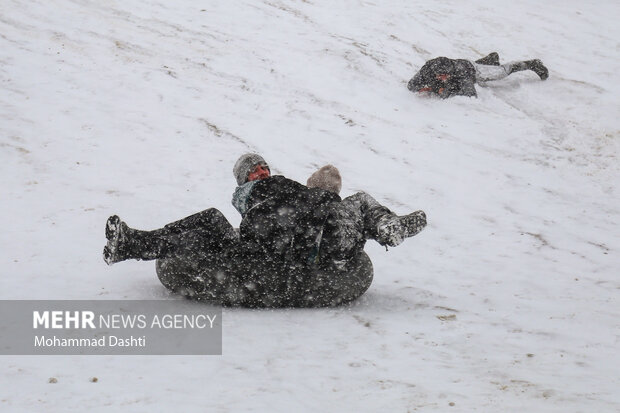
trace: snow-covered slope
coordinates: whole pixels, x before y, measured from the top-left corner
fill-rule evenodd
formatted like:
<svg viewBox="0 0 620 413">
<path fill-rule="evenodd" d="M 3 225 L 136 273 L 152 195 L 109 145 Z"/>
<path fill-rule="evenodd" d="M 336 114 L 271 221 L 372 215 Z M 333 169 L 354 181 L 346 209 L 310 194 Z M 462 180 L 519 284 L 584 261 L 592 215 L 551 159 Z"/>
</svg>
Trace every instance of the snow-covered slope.
<svg viewBox="0 0 620 413">
<path fill-rule="evenodd" d="M 375 265 L 375 280 L 369 292 L 350 307 L 324 310 L 224 311 L 224 355 L 207 357 L 0 357 L 0 411 L 16 411 L 356 411 L 611 412 L 620 409 L 619 209 L 620 99 L 618 3 L 600 0 L 594 5 L 580 1 L 321 1 L 317 0 L 211 1 L 1 1 L 0 6 L 0 214 L 0 299 L 173 299 L 157 281 L 152 263 L 130 262 L 107 267 L 101 257 L 104 219 L 116 212 L 133 227 L 151 229 L 211 206 L 221 209 L 235 225 L 240 221 L 229 200 L 234 187 L 232 165 L 241 152 L 260 151 L 275 171 L 302 182 L 319 166 L 333 162 L 344 174 L 343 196 L 364 189 L 400 214 L 423 208 L 430 218 L 427 230 L 388 252 L 375 244 L 366 247 Z M 546 83 L 527 72 L 478 88 L 479 99 L 455 98 L 445 101 L 415 97 L 405 83 L 427 59 L 440 55 L 474 59 L 497 50 L 502 61 L 540 57 L 551 70 Z"/>
</svg>

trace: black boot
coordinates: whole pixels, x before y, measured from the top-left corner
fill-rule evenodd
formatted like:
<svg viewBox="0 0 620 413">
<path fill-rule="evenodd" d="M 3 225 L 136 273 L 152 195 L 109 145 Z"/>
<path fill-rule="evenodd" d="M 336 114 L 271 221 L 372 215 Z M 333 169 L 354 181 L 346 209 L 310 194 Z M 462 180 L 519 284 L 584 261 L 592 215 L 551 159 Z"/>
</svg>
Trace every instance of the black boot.
<svg viewBox="0 0 620 413">
<path fill-rule="evenodd" d="M 535 60 L 530 60 L 525 62 L 528 67 L 528 69 L 533 71 L 539 76 L 541 80 L 545 80 L 547 79 L 549 75 L 548 70 L 539 59 L 533 59 Z"/>
<path fill-rule="evenodd" d="M 164 238 L 158 236 L 157 231 L 140 231 L 131 228 L 117 216 L 115 215 L 107 219 L 105 232 L 108 242 L 104 248 L 103 255 L 104 261 L 109 265 L 129 259 L 150 260 L 156 259 L 162 257 L 166 248 L 166 242 Z"/>
<path fill-rule="evenodd" d="M 539 76 L 541 80 L 546 80 L 548 77 L 548 70 L 539 59 L 528 60 L 530 61 L 515 62 L 510 65 L 510 70 L 509 74 L 520 71 L 531 70 L 535 72 Z"/>
<path fill-rule="evenodd" d="M 500 65 L 499 60 L 499 56 L 497 52 L 493 52 L 483 58 L 476 60 L 475 63 L 485 65 L 489 65 L 498 66 Z"/>
<path fill-rule="evenodd" d="M 127 241 L 127 225 L 123 222 L 115 215 L 108 218 L 105 229 L 105 235 L 107 240 L 107 244 L 104 248 L 103 255 L 104 260 L 108 265 L 125 260 L 127 254 L 120 250 L 125 250 L 124 246 Z"/>
</svg>

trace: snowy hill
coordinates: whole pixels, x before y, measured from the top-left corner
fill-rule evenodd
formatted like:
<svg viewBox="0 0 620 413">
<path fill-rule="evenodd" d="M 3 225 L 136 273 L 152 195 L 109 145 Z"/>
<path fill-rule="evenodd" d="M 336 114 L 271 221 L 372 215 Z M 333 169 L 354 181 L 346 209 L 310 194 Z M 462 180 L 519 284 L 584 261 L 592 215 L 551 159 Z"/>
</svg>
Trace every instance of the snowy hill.
<svg viewBox="0 0 620 413">
<path fill-rule="evenodd" d="M 400 214 L 425 209 L 430 223 L 425 231 L 390 252 L 371 242 L 366 248 L 375 265 L 375 280 L 367 294 L 350 306 L 328 310 L 224 311 L 224 355 L 204 357 L 143 356 L 22 357 L 0 356 L 0 410 L 14 412 L 111 411 L 351 411 L 612 412 L 620 410 L 620 280 L 620 166 L 619 6 L 617 2 L 453 1 L 326 1 L 286 0 L 198 2 L 56 0 L 25 2 L 6 0 L 0 3 L 0 161 L 1 169 L 0 299 L 175 299 L 158 283 L 152 263 L 130 262 L 107 267 L 101 257 L 105 219 L 115 212 L 135 228 L 152 229 L 208 207 L 217 207 L 236 225 L 240 219 L 229 201 L 233 190 L 232 163 L 245 151 L 261 152 L 275 172 L 303 182 L 317 167 L 331 162 L 342 170 L 344 196 L 363 189 Z M 541 58 L 550 69 L 550 78 L 543 83 L 529 71 L 478 88 L 478 98 L 424 99 L 409 93 L 405 84 L 426 60 L 439 55 L 475 60 L 495 50 L 503 61 Z"/>
</svg>

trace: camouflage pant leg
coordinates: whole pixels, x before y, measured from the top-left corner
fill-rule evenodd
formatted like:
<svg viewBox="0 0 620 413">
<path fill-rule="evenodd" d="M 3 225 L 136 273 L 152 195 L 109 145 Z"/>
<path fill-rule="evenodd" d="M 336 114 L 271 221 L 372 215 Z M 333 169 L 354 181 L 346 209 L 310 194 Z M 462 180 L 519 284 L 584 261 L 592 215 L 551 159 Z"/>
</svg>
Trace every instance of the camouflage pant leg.
<svg viewBox="0 0 620 413">
<path fill-rule="evenodd" d="M 391 214 L 390 210 L 382 205 L 366 192 L 359 192 L 335 204 L 326 224 L 321 245 L 321 260 L 324 262 L 328 261 L 339 266 L 343 265 L 363 249 L 366 239 L 375 239 L 379 219 L 387 214 Z"/>
</svg>

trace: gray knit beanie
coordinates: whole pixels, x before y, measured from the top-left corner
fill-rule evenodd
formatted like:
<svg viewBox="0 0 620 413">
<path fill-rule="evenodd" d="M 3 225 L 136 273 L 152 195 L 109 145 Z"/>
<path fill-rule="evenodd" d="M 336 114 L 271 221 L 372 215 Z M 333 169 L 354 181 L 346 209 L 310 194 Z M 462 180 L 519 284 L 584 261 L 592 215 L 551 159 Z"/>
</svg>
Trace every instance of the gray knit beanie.
<svg viewBox="0 0 620 413">
<path fill-rule="evenodd" d="M 342 186 L 342 180 L 338 169 L 332 165 L 326 165 L 315 172 L 308 178 L 306 186 L 310 188 L 319 188 L 339 194 Z"/>
<path fill-rule="evenodd" d="M 266 162 L 260 155 L 253 153 L 246 153 L 239 158 L 236 162 L 233 168 L 233 173 L 238 185 L 242 185 L 247 182 L 247 180 L 249 173 L 254 166 L 258 164 L 262 164 L 268 166 Z"/>
</svg>

